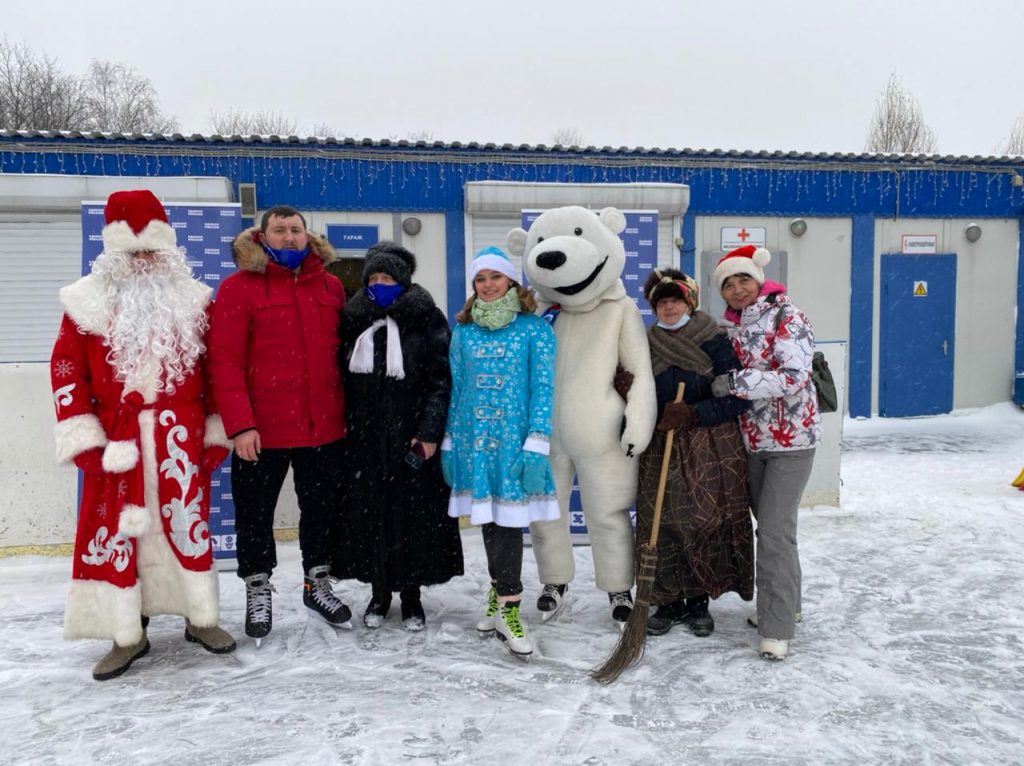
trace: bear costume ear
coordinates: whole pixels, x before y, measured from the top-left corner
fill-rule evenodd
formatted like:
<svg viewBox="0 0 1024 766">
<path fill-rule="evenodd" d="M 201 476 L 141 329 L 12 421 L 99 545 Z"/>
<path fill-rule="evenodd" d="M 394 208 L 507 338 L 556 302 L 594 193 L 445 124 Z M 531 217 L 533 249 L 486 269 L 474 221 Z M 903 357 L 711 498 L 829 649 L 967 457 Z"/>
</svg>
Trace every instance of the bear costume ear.
<svg viewBox="0 0 1024 766">
<path fill-rule="evenodd" d="M 527 237 L 527 232 L 521 228 L 515 228 L 508 233 L 506 240 L 507 249 L 509 253 L 517 257 L 521 257 L 525 254 Z"/>
<path fill-rule="evenodd" d="M 614 233 L 618 236 L 626 227 L 626 220 L 624 214 L 614 207 L 606 207 L 600 211 L 599 217 L 602 223 Z"/>
</svg>

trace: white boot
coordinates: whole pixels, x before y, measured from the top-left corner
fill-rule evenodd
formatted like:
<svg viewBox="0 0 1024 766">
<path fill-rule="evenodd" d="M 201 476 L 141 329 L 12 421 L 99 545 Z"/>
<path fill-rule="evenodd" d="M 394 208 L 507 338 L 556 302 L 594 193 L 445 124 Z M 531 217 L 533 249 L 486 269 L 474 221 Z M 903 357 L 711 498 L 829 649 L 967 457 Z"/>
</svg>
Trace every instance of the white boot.
<svg viewBox="0 0 1024 766">
<path fill-rule="evenodd" d="M 523 659 L 529 659 L 533 651 L 532 643 L 526 635 L 525 628 L 520 617 L 520 601 L 510 601 L 503 605 L 499 614 L 495 619 L 495 626 L 497 637 L 505 642 L 512 654 Z"/>
<path fill-rule="evenodd" d="M 500 610 L 497 593 L 494 585 L 492 584 L 487 594 L 487 605 L 485 614 L 477 623 L 476 627 L 478 632 L 481 637 L 492 637 L 496 628 L 496 617 Z"/>
<path fill-rule="evenodd" d="M 772 661 L 781 661 L 785 659 L 788 653 L 789 640 L 783 639 L 762 638 L 760 642 L 759 651 L 761 658 Z"/>
</svg>

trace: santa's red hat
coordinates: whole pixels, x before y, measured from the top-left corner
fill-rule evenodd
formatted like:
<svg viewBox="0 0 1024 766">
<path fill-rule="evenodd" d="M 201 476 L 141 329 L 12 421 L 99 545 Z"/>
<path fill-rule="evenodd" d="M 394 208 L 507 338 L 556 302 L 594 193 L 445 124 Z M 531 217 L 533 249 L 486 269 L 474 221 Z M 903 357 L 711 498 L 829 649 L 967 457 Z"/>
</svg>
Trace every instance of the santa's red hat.
<svg viewBox="0 0 1024 766">
<path fill-rule="evenodd" d="M 726 253 L 719 261 L 713 273 L 713 279 L 720 292 L 724 283 L 729 277 L 739 274 L 746 274 L 753 278 L 759 285 L 763 285 L 765 281 L 763 267 L 771 261 L 771 254 L 767 249 L 753 245 L 745 245 Z"/>
<path fill-rule="evenodd" d="M 104 211 L 106 224 L 102 232 L 104 252 L 166 251 L 175 249 L 177 245 L 174 229 L 170 226 L 164 207 L 150 190 L 117 191 L 109 197 Z"/>
</svg>

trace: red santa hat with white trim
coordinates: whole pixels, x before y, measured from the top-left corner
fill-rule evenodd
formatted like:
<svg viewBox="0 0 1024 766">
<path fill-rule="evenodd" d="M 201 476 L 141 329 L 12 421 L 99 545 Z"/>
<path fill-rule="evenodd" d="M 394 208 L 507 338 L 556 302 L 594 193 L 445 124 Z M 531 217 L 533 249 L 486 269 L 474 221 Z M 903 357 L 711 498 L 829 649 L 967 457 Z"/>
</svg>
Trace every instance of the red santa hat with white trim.
<svg viewBox="0 0 1024 766">
<path fill-rule="evenodd" d="M 751 277 L 761 286 L 766 282 L 763 267 L 771 261 L 771 254 L 767 249 L 753 245 L 745 245 L 726 253 L 719 261 L 713 273 L 713 279 L 720 292 L 724 283 L 729 277 L 739 274 L 745 274 Z"/>
<path fill-rule="evenodd" d="M 150 190 L 117 191 L 109 196 L 104 211 L 106 225 L 101 232 L 105 252 L 119 252 L 162 251 L 175 250 L 177 246 L 175 230 L 169 224 L 165 208 Z"/>
</svg>

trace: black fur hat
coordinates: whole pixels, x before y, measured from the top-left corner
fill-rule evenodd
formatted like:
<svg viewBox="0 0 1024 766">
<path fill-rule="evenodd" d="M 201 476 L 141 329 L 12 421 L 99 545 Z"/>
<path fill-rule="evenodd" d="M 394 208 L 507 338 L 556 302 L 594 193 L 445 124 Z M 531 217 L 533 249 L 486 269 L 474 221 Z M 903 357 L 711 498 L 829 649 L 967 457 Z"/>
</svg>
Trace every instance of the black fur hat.
<svg viewBox="0 0 1024 766">
<path fill-rule="evenodd" d="M 372 246 L 367 250 L 362 277 L 364 287 L 366 286 L 371 275 L 375 273 L 384 273 L 389 275 L 399 284 L 407 288 L 410 286 L 413 274 L 416 268 L 416 259 L 413 253 L 395 242 L 383 241 Z"/>
</svg>

